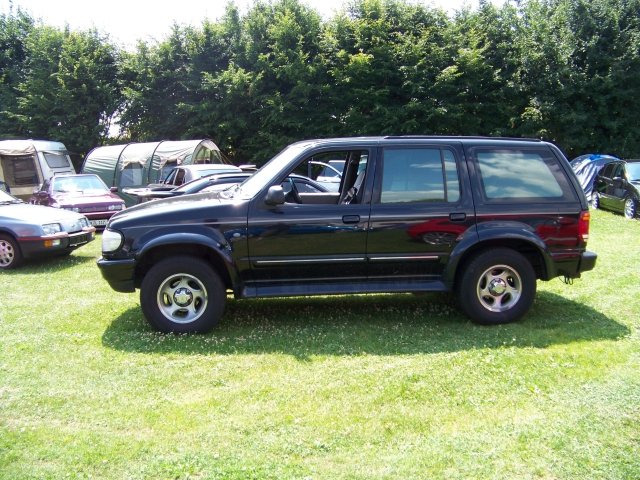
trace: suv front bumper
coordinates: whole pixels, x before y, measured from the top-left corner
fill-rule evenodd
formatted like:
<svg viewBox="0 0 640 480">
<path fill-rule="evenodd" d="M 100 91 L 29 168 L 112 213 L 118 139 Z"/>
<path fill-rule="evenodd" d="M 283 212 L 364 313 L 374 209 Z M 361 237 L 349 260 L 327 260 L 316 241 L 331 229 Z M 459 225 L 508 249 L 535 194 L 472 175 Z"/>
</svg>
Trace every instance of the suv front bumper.
<svg viewBox="0 0 640 480">
<path fill-rule="evenodd" d="M 96 261 L 103 277 L 109 284 L 113 290 L 120 292 L 127 293 L 135 291 L 134 281 L 135 259 L 113 260 L 109 260 L 102 257 Z"/>
</svg>

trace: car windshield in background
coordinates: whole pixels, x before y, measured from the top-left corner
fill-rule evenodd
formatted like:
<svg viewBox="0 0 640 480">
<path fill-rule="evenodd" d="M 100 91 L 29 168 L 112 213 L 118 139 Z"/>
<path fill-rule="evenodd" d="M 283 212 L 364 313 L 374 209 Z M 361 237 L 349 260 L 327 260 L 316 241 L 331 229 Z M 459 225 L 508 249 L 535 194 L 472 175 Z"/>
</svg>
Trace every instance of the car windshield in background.
<svg viewBox="0 0 640 480">
<path fill-rule="evenodd" d="M 627 171 L 628 179 L 630 181 L 640 181 L 640 162 L 636 162 L 632 163 L 627 163 L 626 167 Z"/>
<path fill-rule="evenodd" d="M 56 178 L 53 179 L 53 191 L 63 193 L 79 192 L 86 193 L 103 193 L 109 190 L 106 185 L 101 181 L 99 177 L 91 175 L 81 176 L 68 176 Z"/>
</svg>

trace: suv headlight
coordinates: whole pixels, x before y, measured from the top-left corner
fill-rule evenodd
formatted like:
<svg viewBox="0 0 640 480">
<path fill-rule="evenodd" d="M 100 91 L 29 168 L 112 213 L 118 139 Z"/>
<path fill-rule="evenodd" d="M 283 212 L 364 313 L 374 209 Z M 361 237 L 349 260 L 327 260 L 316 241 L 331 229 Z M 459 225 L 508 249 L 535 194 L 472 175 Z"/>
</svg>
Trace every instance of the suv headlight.
<svg viewBox="0 0 640 480">
<path fill-rule="evenodd" d="M 42 228 L 44 235 L 52 235 L 58 233 L 62 231 L 62 228 L 60 224 L 56 223 L 52 223 L 50 224 L 44 224 L 43 223 Z"/>
<path fill-rule="evenodd" d="M 122 244 L 123 240 L 123 236 L 118 232 L 107 229 L 105 229 L 102 236 L 102 252 L 113 252 L 119 249 Z"/>
</svg>

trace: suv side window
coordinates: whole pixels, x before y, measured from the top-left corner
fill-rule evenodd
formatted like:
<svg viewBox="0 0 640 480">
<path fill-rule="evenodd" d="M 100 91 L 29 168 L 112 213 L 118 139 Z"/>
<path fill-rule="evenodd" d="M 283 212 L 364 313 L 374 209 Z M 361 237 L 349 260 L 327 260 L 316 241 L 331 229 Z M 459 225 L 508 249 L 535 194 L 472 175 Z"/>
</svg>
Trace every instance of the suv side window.
<svg viewBox="0 0 640 480">
<path fill-rule="evenodd" d="M 474 151 L 482 188 L 481 193 L 486 201 L 532 200 L 532 201 L 570 199 L 572 197 L 568 182 L 557 161 L 550 152 L 542 150 L 530 150 L 483 148 L 479 148 Z"/>
<path fill-rule="evenodd" d="M 380 203 L 442 202 L 457 202 L 460 197 L 460 188 L 455 159 L 451 151 L 437 148 L 385 148 Z"/>
<path fill-rule="evenodd" d="M 291 183 L 283 179 L 283 185 L 286 195 L 285 199 L 286 203 L 310 204 L 339 204 L 362 203 L 364 199 L 364 183 L 369 151 L 364 149 L 353 149 L 355 150 L 326 151 L 305 158 L 299 163 L 288 174 L 293 173 L 307 177 L 315 181 L 327 191 L 322 192 L 298 181 L 294 185 L 298 191 L 294 194 Z M 327 170 L 328 165 L 333 172 L 335 176 L 323 176 L 322 173 Z M 308 193 L 314 194 L 314 197 L 303 196 Z M 301 198 L 299 194 L 304 194 Z"/>
</svg>

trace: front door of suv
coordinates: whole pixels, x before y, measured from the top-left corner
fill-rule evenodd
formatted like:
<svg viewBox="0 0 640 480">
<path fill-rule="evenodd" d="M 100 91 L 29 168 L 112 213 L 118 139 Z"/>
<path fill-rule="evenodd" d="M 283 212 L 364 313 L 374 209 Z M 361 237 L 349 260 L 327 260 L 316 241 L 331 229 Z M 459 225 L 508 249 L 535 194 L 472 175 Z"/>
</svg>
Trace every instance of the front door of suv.
<svg viewBox="0 0 640 480">
<path fill-rule="evenodd" d="M 369 157 L 369 149 L 360 148 L 340 151 L 323 151 L 323 158 L 339 158 L 345 160 L 345 168 L 339 191 L 306 194 L 298 191 L 298 196 L 288 191 L 285 204 L 269 205 L 261 198 L 256 198 L 250 208 L 248 223 L 249 231 L 248 245 L 251 267 L 247 284 L 257 287 L 260 295 L 277 294 L 280 288 L 282 294 L 300 293 L 300 289 L 312 283 L 317 285 L 327 280 L 326 284 L 357 283 L 366 280 L 366 243 L 370 204 L 359 202 L 347 202 L 344 197 L 356 180 L 359 168 L 363 180 Z M 317 162 L 316 155 L 308 154 L 291 173 L 309 173 L 309 162 Z"/>
<path fill-rule="evenodd" d="M 466 167 L 462 160 L 462 149 L 460 145 L 450 143 L 445 145 L 389 146 L 382 148 L 380 166 L 376 170 L 375 188 L 370 220 L 371 225 L 367 246 L 370 280 L 385 282 L 397 282 L 399 290 L 406 289 L 406 282 L 417 282 L 416 289 L 432 280 L 439 281 L 452 250 L 468 229 L 475 225 L 475 217 Z"/>
</svg>

